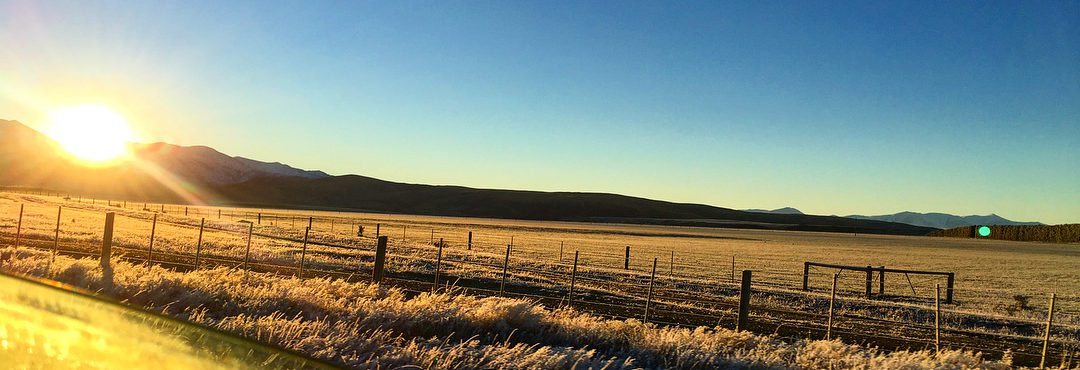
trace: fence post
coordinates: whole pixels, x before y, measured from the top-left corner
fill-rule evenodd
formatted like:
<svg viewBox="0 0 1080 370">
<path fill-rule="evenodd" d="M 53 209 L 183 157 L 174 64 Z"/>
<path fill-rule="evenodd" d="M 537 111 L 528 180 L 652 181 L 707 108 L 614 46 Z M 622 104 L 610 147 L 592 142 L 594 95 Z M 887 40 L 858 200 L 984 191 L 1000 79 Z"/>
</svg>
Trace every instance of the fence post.
<svg viewBox="0 0 1080 370">
<path fill-rule="evenodd" d="M 951 272 L 947 276 L 947 282 L 946 295 L 945 304 L 952 304 L 953 300 L 954 286 L 955 274 Z"/>
<path fill-rule="evenodd" d="M 309 222 L 308 229 L 311 229 L 313 226 L 313 217 L 309 217 Z"/>
<path fill-rule="evenodd" d="M 200 262 L 201 248 L 203 237 L 204 228 L 205 222 L 205 218 L 202 218 L 200 222 L 199 234 L 195 258 L 195 270 L 199 269 Z"/>
<path fill-rule="evenodd" d="M 499 292 L 500 296 L 503 296 L 505 291 L 505 284 L 507 276 L 508 268 L 508 263 L 511 250 L 511 244 L 507 244 L 506 251 L 504 262 L 502 277 L 500 285 L 500 290 Z"/>
<path fill-rule="evenodd" d="M 804 262 L 803 284 L 802 290 L 804 291 L 808 291 L 809 281 L 809 275 L 810 263 L 811 262 L 808 261 Z"/>
<path fill-rule="evenodd" d="M 624 269 L 627 270 L 629 269 L 630 253 L 630 247 L 628 244 L 625 248 Z"/>
<path fill-rule="evenodd" d="M 736 263 L 736 257 L 734 254 L 732 257 L 731 282 L 734 283 L 735 281 L 735 277 L 736 267 L 735 269 Z"/>
<path fill-rule="evenodd" d="M 54 241 L 51 260 L 50 261 L 50 266 L 51 268 L 51 263 L 55 261 L 56 253 L 57 255 L 59 236 L 59 231 L 61 220 L 62 206 L 58 206 L 58 211 L 56 225 L 54 235 Z"/>
<path fill-rule="evenodd" d="M 406 227 L 404 224 L 402 227 L 402 241 L 403 243 L 406 242 Z"/>
<path fill-rule="evenodd" d="M 884 296 L 885 290 L 885 266 L 881 266 L 879 272 L 879 290 L 878 292 L 879 296 Z"/>
<path fill-rule="evenodd" d="M 935 284 L 935 317 L 934 321 L 935 331 L 935 352 L 940 352 L 940 301 L 940 284 Z"/>
<path fill-rule="evenodd" d="M 654 257 L 654 262 L 650 279 L 648 294 L 645 308 L 644 323 L 648 323 L 649 319 L 650 308 L 653 295 L 654 285 L 655 280 L 657 263 L 658 259 Z"/>
<path fill-rule="evenodd" d="M 833 327 L 835 298 L 836 298 L 836 290 L 838 277 L 838 273 L 833 274 L 832 284 L 829 304 L 828 323 L 826 335 L 826 340 L 831 340 L 831 335 Z"/>
<path fill-rule="evenodd" d="M 747 330 L 748 318 L 748 314 L 750 306 L 751 282 L 752 274 L 752 270 L 743 270 L 742 274 L 742 278 L 738 316 L 736 327 L 736 331 L 740 331 Z"/>
<path fill-rule="evenodd" d="M 249 231 L 247 237 L 247 245 L 244 262 L 244 269 L 247 270 L 249 266 L 250 251 L 251 247 L 251 242 L 254 224 L 249 222 Z"/>
<path fill-rule="evenodd" d="M 148 256 L 147 260 L 148 268 L 153 262 L 152 258 L 153 254 L 153 247 L 156 231 L 156 226 L 158 215 L 156 212 L 153 216 L 151 233 L 148 248 Z"/>
<path fill-rule="evenodd" d="M 865 272 L 866 270 L 866 281 L 865 294 L 867 299 L 872 299 L 873 272 L 873 268 L 871 266 L 867 266 Z"/>
<path fill-rule="evenodd" d="M 377 223 L 376 226 L 376 239 L 381 236 L 381 232 L 380 227 L 381 229 L 381 224 Z"/>
<path fill-rule="evenodd" d="M 260 226 L 261 224 L 261 212 L 257 213 L 257 222 Z"/>
<path fill-rule="evenodd" d="M 308 244 L 309 236 L 310 229 L 305 229 L 305 232 L 302 247 L 302 251 L 300 263 L 299 275 L 299 279 L 303 280 L 304 276 L 304 270 L 306 258 L 306 249 Z"/>
<path fill-rule="evenodd" d="M 564 242 L 560 241 L 559 264 L 560 263 L 562 263 L 563 257 L 564 246 Z"/>
<path fill-rule="evenodd" d="M 467 246 L 467 250 L 471 250 L 472 244 L 472 239 L 473 235 L 472 231 L 469 231 L 468 234 Z"/>
<path fill-rule="evenodd" d="M 185 209 L 185 216 L 188 216 L 189 208 L 187 207 L 183 208 Z"/>
<path fill-rule="evenodd" d="M 675 252 L 673 251 L 671 251 L 671 255 L 670 268 L 669 274 L 670 276 L 674 276 L 674 270 Z"/>
<path fill-rule="evenodd" d="M 25 204 L 20 204 L 20 208 L 18 221 L 17 225 L 16 238 L 14 247 L 15 247 L 16 251 L 20 245 L 21 239 L 21 224 L 22 226 L 24 208 Z"/>
<path fill-rule="evenodd" d="M 572 306 L 573 299 L 573 295 L 576 281 L 576 274 L 578 263 L 579 251 L 575 251 L 574 263 L 573 266 L 572 271 L 570 288 L 568 296 L 568 306 Z"/>
<path fill-rule="evenodd" d="M 431 231 L 430 244 L 434 244 L 434 229 L 431 229 Z"/>
<path fill-rule="evenodd" d="M 1048 353 L 1048 349 L 1050 340 L 1050 334 L 1052 326 L 1055 305 L 1056 297 L 1056 293 L 1051 293 L 1049 309 L 1048 310 L 1048 315 L 1041 354 L 1040 368 L 1045 368 L 1045 365 Z"/>
<path fill-rule="evenodd" d="M 217 217 L 220 221 L 221 217 L 221 212 L 223 212 L 219 209 L 218 211 L 217 209 Z"/>
<path fill-rule="evenodd" d="M 102 243 L 101 253 L 99 262 L 101 267 L 104 269 L 111 269 L 110 264 L 112 242 L 115 217 L 115 212 L 106 212 L 105 226 Z"/>
<path fill-rule="evenodd" d="M 384 236 L 380 236 L 377 240 L 376 254 L 375 258 L 372 278 L 377 283 L 381 283 L 382 280 L 387 251 L 387 241 L 388 237 Z"/>
<path fill-rule="evenodd" d="M 436 269 L 434 279 L 433 293 L 438 291 L 439 284 L 439 280 L 441 268 L 441 260 L 443 249 L 443 239 L 441 238 L 438 244 L 438 248 L 436 265 Z"/>
</svg>

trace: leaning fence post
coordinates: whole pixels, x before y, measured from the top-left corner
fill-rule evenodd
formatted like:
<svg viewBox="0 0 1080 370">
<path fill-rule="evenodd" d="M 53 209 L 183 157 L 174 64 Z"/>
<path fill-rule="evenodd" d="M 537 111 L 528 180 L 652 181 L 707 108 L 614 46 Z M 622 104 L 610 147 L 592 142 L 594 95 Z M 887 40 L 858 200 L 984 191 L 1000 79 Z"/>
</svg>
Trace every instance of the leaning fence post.
<svg viewBox="0 0 1080 370">
<path fill-rule="evenodd" d="M 833 327 L 834 313 L 834 308 L 836 296 L 836 292 L 837 282 L 839 274 L 838 273 L 833 275 L 831 291 L 829 304 L 828 319 L 828 323 L 826 335 L 826 340 L 831 340 L 831 336 Z"/>
<path fill-rule="evenodd" d="M 506 252 L 504 262 L 502 277 L 500 285 L 500 290 L 499 292 L 500 296 L 503 296 L 505 291 L 505 284 L 507 276 L 508 268 L 508 263 L 511 250 L 511 246 L 509 243 L 506 248 Z"/>
<path fill-rule="evenodd" d="M 439 286 L 439 277 L 441 269 L 441 260 L 443 249 L 443 240 L 441 237 L 438 246 L 436 268 L 434 279 L 433 293 L 437 291 Z"/>
<path fill-rule="evenodd" d="M 573 299 L 573 295 L 576 281 L 576 274 L 578 263 L 579 251 L 575 251 L 574 263 L 572 270 L 570 288 L 568 296 L 568 306 L 572 306 Z"/>
<path fill-rule="evenodd" d="M 1052 325 L 1054 312 L 1056 297 L 1056 293 L 1051 293 L 1050 304 L 1048 310 L 1048 315 L 1041 354 L 1040 368 L 1045 368 L 1045 365 L 1048 353 L 1048 349 L 1050 340 L 1050 336 Z"/>
<path fill-rule="evenodd" d="M 627 270 L 629 269 L 630 253 L 630 247 L 628 244 L 625 248 L 624 269 Z"/>
<path fill-rule="evenodd" d="M 748 314 L 750 307 L 751 281 L 752 270 L 744 270 L 742 273 L 742 281 L 740 295 L 740 299 L 737 323 L 736 324 L 736 331 L 747 330 L 748 318 Z"/>
<path fill-rule="evenodd" d="M 810 263 L 811 262 L 808 261 L 804 262 L 803 284 L 802 290 L 804 291 L 808 291 L 809 281 L 809 275 Z"/>
<path fill-rule="evenodd" d="M 647 299 L 645 308 L 644 323 L 648 323 L 649 319 L 650 308 L 653 295 L 654 285 L 655 280 L 657 263 L 658 259 L 654 257 L 654 261 L 651 274 Z"/>
<path fill-rule="evenodd" d="M 246 271 L 249 266 L 249 262 L 251 245 L 252 235 L 254 223 L 249 223 L 249 229 L 247 237 L 247 245 L 244 262 L 244 267 Z"/>
<path fill-rule="evenodd" d="M 110 264 L 112 242 L 115 217 L 115 213 L 113 212 L 106 213 L 105 226 L 102 243 L 101 254 L 99 264 L 104 269 L 111 269 Z"/>
<path fill-rule="evenodd" d="M 384 236 L 379 236 L 377 240 L 376 254 L 375 258 L 372 278 L 376 283 L 380 283 L 382 280 L 387 251 L 387 241 L 388 237 Z"/>
<path fill-rule="evenodd" d="M 941 318 L 940 309 L 940 284 L 935 284 L 935 317 L 934 321 L 935 331 L 935 352 L 940 352 L 940 316 Z"/>
<path fill-rule="evenodd" d="M 201 248 L 203 237 L 204 228 L 205 222 L 205 218 L 202 218 L 200 222 L 199 234 L 195 258 L 195 270 L 199 269 L 200 262 Z"/>
<path fill-rule="evenodd" d="M 16 238 L 14 248 L 17 250 L 20 245 L 21 239 L 21 224 L 22 226 L 24 208 L 25 204 L 20 204 L 19 216 L 17 226 L 16 234 Z"/>
<path fill-rule="evenodd" d="M 309 236 L 310 229 L 305 229 L 305 232 L 302 247 L 302 251 L 300 263 L 299 274 L 299 279 L 303 280 L 304 276 L 304 270 L 306 258 L 306 249 L 308 244 Z"/>
<path fill-rule="evenodd" d="M 148 255 L 147 262 L 148 266 L 153 264 L 152 258 L 153 254 L 153 247 L 156 231 L 156 226 L 158 215 L 156 212 L 153 216 L 151 233 L 148 248 Z"/>
<path fill-rule="evenodd" d="M 54 241 L 52 253 L 52 256 L 50 260 L 50 266 L 51 268 L 51 263 L 55 261 L 56 254 L 57 254 L 59 238 L 59 231 L 61 220 L 62 206 L 58 206 L 58 211 L 56 225 L 54 235 Z"/>
</svg>

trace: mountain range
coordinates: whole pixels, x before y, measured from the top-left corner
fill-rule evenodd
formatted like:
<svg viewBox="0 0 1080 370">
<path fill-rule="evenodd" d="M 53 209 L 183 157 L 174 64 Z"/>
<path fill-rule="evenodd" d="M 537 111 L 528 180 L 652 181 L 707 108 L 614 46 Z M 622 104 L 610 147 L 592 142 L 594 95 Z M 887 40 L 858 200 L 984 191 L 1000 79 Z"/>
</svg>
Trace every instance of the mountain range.
<svg viewBox="0 0 1080 370">
<path fill-rule="evenodd" d="M 37 188 L 83 195 L 136 201 L 199 202 L 228 205 L 350 210 L 377 212 L 514 219 L 634 223 L 693 226 L 751 228 L 791 230 L 923 235 L 937 229 L 889 221 L 784 213 L 749 212 L 700 204 L 677 203 L 606 193 L 519 191 L 398 183 L 356 175 L 334 176 L 318 171 L 301 170 L 282 164 L 229 156 L 206 146 L 184 147 L 164 143 L 133 144 L 134 159 L 111 167 L 96 168 L 79 165 L 58 154 L 57 144 L 46 136 L 16 121 L 0 121 L 0 186 Z"/>
<path fill-rule="evenodd" d="M 984 216 L 976 215 L 962 216 L 940 213 L 921 213 L 905 211 L 893 214 L 873 216 L 851 215 L 845 217 L 860 219 L 894 222 L 898 222 L 913 225 L 944 229 L 976 225 L 1044 225 L 1039 222 L 1021 222 L 1009 220 L 994 214 Z"/>
</svg>

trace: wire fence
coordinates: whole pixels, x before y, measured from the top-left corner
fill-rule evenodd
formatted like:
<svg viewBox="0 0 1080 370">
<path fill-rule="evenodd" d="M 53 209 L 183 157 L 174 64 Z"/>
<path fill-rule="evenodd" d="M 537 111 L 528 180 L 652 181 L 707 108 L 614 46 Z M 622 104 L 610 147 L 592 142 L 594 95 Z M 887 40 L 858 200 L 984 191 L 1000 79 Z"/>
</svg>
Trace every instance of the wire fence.
<svg viewBox="0 0 1080 370">
<path fill-rule="evenodd" d="M 151 204 L 22 195 L 0 198 L 0 245 L 36 248 L 74 256 L 99 257 L 106 211 L 116 213 L 112 250 L 128 260 L 184 270 L 226 267 L 305 278 L 322 277 L 371 281 L 375 263 L 377 236 L 388 237 L 385 282 L 416 293 L 450 289 L 472 294 L 523 298 L 551 306 L 569 306 L 605 317 L 642 320 L 661 325 L 735 327 L 738 321 L 742 270 L 753 270 L 749 330 L 795 339 L 822 339 L 828 334 L 846 341 L 893 349 L 955 348 L 973 350 L 997 356 L 1011 355 L 1019 364 L 1069 359 L 1080 347 L 1080 319 L 1074 310 L 1080 300 L 1073 292 L 1058 296 L 1052 324 L 1048 325 L 1050 299 L 1013 300 L 1009 290 L 973 287 L 960 279 L 956 286 L 957 302 L 980 297 L 1007 302 L 1011 305 L 999 312 L 959 304 L 943 305 L 928 285 L 944 283 L 935 277 L 891 278 L 884 285 L 888 293 L 865 298 L 865 274 L 812 269 L 807 273 L 775 267 L 778 260 L 767 257 L 725 256 L 693 251 L 674 252 L 658 247 L 630 247 L 630 258 L 617 236 L 604 241 L 605 248 L 543 238 L 533 238 L 460 231 L 471 226 L 451 223 L 438 218 L 371 223 L 349 214 Z M 804 277 L 815 282 L 809 292 L 801 289 Z M 836 277 L 835 299 L 825 286 Z"/>
</svg>

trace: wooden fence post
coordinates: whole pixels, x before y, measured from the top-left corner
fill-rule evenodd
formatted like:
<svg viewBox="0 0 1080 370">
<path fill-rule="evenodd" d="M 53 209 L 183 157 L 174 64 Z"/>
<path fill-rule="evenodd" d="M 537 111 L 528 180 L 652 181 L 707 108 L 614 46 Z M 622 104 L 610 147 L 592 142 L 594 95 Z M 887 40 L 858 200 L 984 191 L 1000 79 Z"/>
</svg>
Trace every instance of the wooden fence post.
<svg viewBox="0 0 1080 370">
<path fill-rule="evenodd" d="M 205 222 L 205 218 L 202 218 L 200 222 L 199 234 L 195 258 L 195 270 L 199 269 L 200 262 L 201 248 L 203 237 Z"/>
<path fill-rule="evenodd" d="M 189 208 L 187 207 L 184 208 L 185 212 L 185 216 L 188 216 L 189 210 Z"/>
<path fill-rule="evenodd" d="M 954 284 L 955 274 L 951 272 L 947 276 L 947 282 L 946 295 L 945 304 L 952 304 L 953 302 Z"/>
<path fill-rule="evenodd" d="M 305 229 L 305 232 L 302 247 L 302 251 L 300 263 L 299 274 L 299 279 L 304 280 L 304 270 L 306 259 L 306 249 L 308 244 L 309 236 L 310 229 Z"/>
<path fill-rule="evenodd" d="M 867 266 L 865 271 L 866 273 L 866 281 L 865 294 L 867 299 L 872 299 L 873 272 L 873 268 L 871 266 Z"/>
<path fill-rule="evenodd" d="M 402 228 L 402 241 L 403 243 L 406 242 L 406 225 L 403 225 Z"/>
<path fill-rule="evenodd" d="M 257 222 L 260 226 L 261 224 L 261 212 L 257 213 Z"/>
<path fill-rule="evenodd" d="M 629 269 L 630 253 L 630 247 L 628 244 L 625 248 L 624 269 L 627 270 Z"/>
<path fill-rule="evenodd" d="M 885 290 L 885 266 L 881 266 L 879 272 L 879 288 L 878 292 L 879 296 L 884 296 Z"/>
<path fill-rule="evenodd" d="M 472 244 L 473 235 L 472 231 L 469 231 L 468 234 L 467 246 L 467 250 L 471 250 Z"/>
<path fill-rule="evenodd" d="M 436 269 L 434 279 L 434 283 L 432 291 L 433 293 L 438 291 L 439 285 L 439 280 L 441 269 L 441 261 L 443 249 L 443 240 L 441 237 L 438 245 L 437 254 Z"/>
<path fill-rule="evenodd" d="M 247 237 L 247 245 L 244 262 L 244 269 L 247 270 L 249 266 L 249 261 L 250 255 L 251 243 L 254 223 L 249 223 L 249 231 Z"/>
<path fill-rule="evenodd" d="M 377 240 L 376 254 L 374 264 L 373 274 L 372 278 L 377 283 L 381 283 L 382 279 L 383 279 L 384 269 L 387 251 L 387 242 L 388 237 L 384 236 L 380 236 Z"/>
<path fill-rule="evenodd" d="M 935 352 L 940 352 L 940 320 L 941 316 L 940 311 L 940 284 L 936 284 L 935 289 L 935 317 L 934 321 L 935 331 Z"/>
<path fill-rule="evenodd" d="M 561 241 L 560 244 L 559 259 L 559 263 L 562 263 L 563 257 L 564 246 L 564 242 Z"/>
<path fill-rule="evenodd" d="M 568 296 L 568 306 L 572 306 L 573 299 L 573 295 L 576 281 L 576 275 L 578 263 L 579 251 L 575 251 L 574 263 L 573 266 L 572 271 L 570 288 Z"/>
<path fill-rule="evenodd" d="M 376 226 L 376 239 L 381 236 L 381 232 L 380 227 L 381 229 L 381 224 L 377 223 Z"/>
<path fill-rule="evenodd" d="M 834 323 L 833 324 L 834 316 L 834 308 L 836 296 L 836 292 L 837 282 L 839 274 L 837 273 L 833 275 L 831 291 L 829 304 L 828 319 L 828 323 L 826 335 L 826 340 L 831 340 L 831 336 Z"/>
<path fill-rule="evenodd" d="M 22 226 L 24 208 L 25 204 L 20 204 L 20 207 L 18 220 L 16 234 L 16 238 L 14 247 L 16 250 L 19 248 L 21 240 L 21 224 Z"/>
<path fill-rule="evenodd" d="M 507 276 L 508 268 L 508 264 L 509 258 L 511 251 L 511 244 L 508 244 L 506 248 L 502 277 L 500 287 L 499 296 L 503 296 L 505 292 L 505 284 Z"/>
<path fill-rule="evenodd" d="M 669 274 L 670 276 L 674 276 L 674 270 L 675 252 L 673 251 L 671 251 L 671 255 L 670 268 Z"/>
<path fill-rule="evenodd" d="M 111 269 L 110 263 L 112 242 L 115 218 L 115 212 L 106 212 L 105 226 L 102 243 L 100 259 L 99 261 L 100 265 L 103 269 Z"/>
<path fill-rule="evenodd" d="M 742 281 L 740 295 L 740 299 L 737 323 L 736 324 L 736 331 L 740 331 L 747 330 L 748 318 L 748 314 L 750 307 L 751 284 L 752 272 L 751 270 L 743 270 L 742 275 Z"/>
<path fill-rule="evenodd" d="M 217 210 L 217 217 L 220 221 L 222 212 L 219 208 L 219 210 Z"/>
<path fill-rule="evenodd" d="M 650 279 L 648 294 L 645 308 L 644 323 L 649 323 L 649 318 L 650 308 L 653 295 L 654 285 L 656 273 L 656 270 L 658 259 L 654 257 L 654 262 Z"/>
<path fill-rule="evenodd" d="M 1040 368 L 1045 368 L 1045 365 L 1047 357 L 1054 312 L 1056 297 L 1056 293 L 1051 293 L 1050 302 L 1048 310 L 1048 316 L 1043 340 L 1043 344 L 1041 354 Z"/>
<path fill-rule="evenodd" d="M 809 277 L 810 263 L 811 262 L 808 261 L 804 262 L 803 284 L 802 290 L 804 291 L 808 291 L 809 281 Z"/>
<path fill-rule="evenodd" d="M 431 233 L 430 244 L 434 245 L 434 229 L 431 229 Z"/>
<path fill-rule="evenodd" d="M 313 226 L 313 217 L 309 217 L 309 222 L 308 229 L 311 229 Z"/>
<path fill-rule="evenodd" d="M 734 254 L 732 257 L 731 282 L 733 283 L 735 282 L 736 262 L 736 257 Z"/>
</svg>

